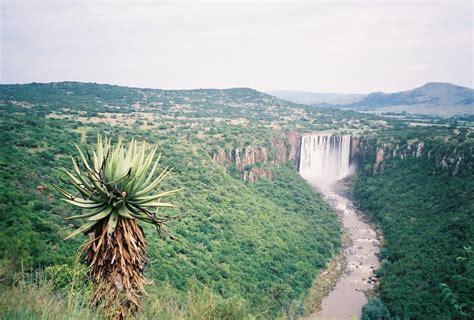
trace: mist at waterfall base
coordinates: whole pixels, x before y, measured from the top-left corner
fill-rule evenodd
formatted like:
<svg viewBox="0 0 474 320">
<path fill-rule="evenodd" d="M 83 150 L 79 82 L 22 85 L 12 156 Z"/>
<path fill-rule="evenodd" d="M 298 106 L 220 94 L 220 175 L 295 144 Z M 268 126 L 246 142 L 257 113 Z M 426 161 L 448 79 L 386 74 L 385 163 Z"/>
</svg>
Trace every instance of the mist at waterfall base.
<svg viewBox="0 0 474 320">
<path fill-rule="evenodd" d="M 312 185 L 320 189 L 329 187 L 336 182 L 354 173 L 356 166 L 350 163 L 351 143 L 351 135 L 338 136 L 330 134 L 313 134 L 311 135 L 306 135 L 302 137 L 299 169 L 301 176 L 305 179 Z"/>
</svg>

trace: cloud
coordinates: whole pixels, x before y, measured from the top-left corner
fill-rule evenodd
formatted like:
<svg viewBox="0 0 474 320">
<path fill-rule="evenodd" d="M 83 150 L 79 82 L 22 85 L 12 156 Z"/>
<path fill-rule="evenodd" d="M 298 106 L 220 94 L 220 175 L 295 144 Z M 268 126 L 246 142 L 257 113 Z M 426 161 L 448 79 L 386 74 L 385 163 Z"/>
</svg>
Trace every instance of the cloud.
<svg viewBox="0 0 474 320">
<path fill-rule="evenodd" d="M 86 1 L 68 2 L 2 2 L 1 25 L 1 83 L 61 81 L 66 80 L 91 81 L 137 86 L 171 88 L 222 87 L 247 86 L 262 90 L 291 89 L 314 91 L 347 92 L 392 91 L 411 88 L 429 81 L 443 81 L 472 86 L 472 3 L 382 3 L 378 2 L 326 3 L 185 3 L 153 2 L 127 3 Z"/>
</svg>

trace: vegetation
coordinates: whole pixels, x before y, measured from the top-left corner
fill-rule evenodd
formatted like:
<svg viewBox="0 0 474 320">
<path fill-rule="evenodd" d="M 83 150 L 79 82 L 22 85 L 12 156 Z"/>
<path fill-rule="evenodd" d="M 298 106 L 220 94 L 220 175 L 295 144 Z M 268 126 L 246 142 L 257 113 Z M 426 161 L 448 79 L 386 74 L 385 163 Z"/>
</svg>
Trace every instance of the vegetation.
<svg viewBox="0 0 474 320">
<path fill-rule="evenodd" d="M 362 315 L 361 319 L 364 320 L 386 320 L 390 319 L 390 314 L 387 308 L 380 299 L 376 298 L 372 298 L 363 308 L 362 311 Z"/>
<path fill-rule="evenodd" d="M 144 289 L 144 266 L 147 260 L 144 233 L 136 220 L 155 225 L 159 233 L 166 232 L 165 225 L 169 218 L 157 217 L 156 209 L 175 207 L 169 203 L 161 202 L 162 198 L 172 195 L 180 190 L 168 191 L 150 195 L 172 170 L 166 169 L 157 177 L 153 178 L 160 158 L 154 162 L 156 147 L 147 155 L 145 142 L 140 147 L 133 139 L 125 150 L 120 139 L 115 146 L 111 144 L 111 139 L 104 139 L 98 134 L 98 140 L 92 155 L 87 151 L 87 158 L 78 146 L 80 158 L 71 158 L 74 169 L 73 173 L 64 169 L 69 179 L 67 183 L 75 190 L 71 193 L 53 184 L 54 188 L 63 196 L 64 201 L 82 209 L 89 209 L 87 213 L 70 217 L 66 219 L 86 219 L 85 223 L 66 238 L 66 240 L 82 233 L 89 233 L 89 239 L 83 246 L 86 253 L 86 263 L 88 267 L 88 273 L 94 284 L 92 300 L 95 306 L 101 302 L 108 317 L 115 319 L 124 319 L 137 313 L 141 307 L 140 299 Z"/>
<path fill-rule="evenodd" d="M 335 214 L 297 173 L 294 163 L 277 161 L 279 154 L 271 148 L 273 142 L 286 140 L 285 132 L 336 131 L 341 134 L 358 133 L 364 137 L 362 165 L 354 183 L 354 195 L 360 206 L 378 225 L 385 235 L 380 274 L 379 299 L 371 300 L 364 310 L 364 316 L 370 319 L 381 317 L 424 319 L 436 317 L 461 319 L 473 316 L 473 206 L 472 117 L 449 119 L 413 116 L 385 118 L 348 111 L 315 108 L 294 104 L 245 88 L 222 90 L 156 90 L 81 83 L 66 82 L 49 84 L 0 85 L 0 128 L 3 139 L 0 150 L 0 314 L 9 319 L 59 317 L 100 319 L 104 306 L 88 307 L 93 287 L 76 261 L 77 249 L 85 240 L 82 234 L 65 242 L 61 240 L 84 223 L 79 219 L 63 220 L 72 215 L 85 214 L 78 209 L 66 206 L 52 187 L 64 173 L 59 168 L 70 167 L 70 155 L 78 153 L 72 141 L 78 141 L 82 150 L 95 141 L 98 134 L 122 138 L 125 144 L 135 139 L 157 147 L 163 154 L 158 171 L 171 167 L 176 168 L 160 186 L 162 192 L 183 187 L 184 191 L 171 195 L 169 202 L 181 204 L 175 211 L 179 218 L 170 222 L 178 241 L 168 241 L 157 236 L 152 225 L 143 225 L 143 235 L 147 240 L 149 261 L 143 270 L 151 283 L 146 286 L 141 317 L 170 319 L 197 318 L 199 314 L 221 319 L 297 318 L 305 311 L 303 305 L 314 278 L 341 247 L 340 224 Z M 248 147 L 268 149 L 268 161 L 245 167 L 270 170 L 272 178 L 261 178 L 254 184 L 243 181 L 234 164 L 223 166 L 211 159 L 217 150 L 228 151 Z M 374 174 L 373 162 L 378 148 L 383 148 L 386 155 L 405 150 L 407 155 L 383 160 Z M 416 158 L 410 146 L 420 141 L 425 143 L 423 157 Z M 458 170 L 454 170 L 458 156 L 462 157 Z"/>
<path fill-rule="evenodd" d="M 16 286 L 3 288 L 0 294 L 0 314 L 2 319 L 17 320 L 29 319 L 48 320 L 77 319 L 82 320 L 103 320 L 102 305 L 95 308 L 89 307 L 92 294 L 92 285 L 87 280 L 85 267 L 77 266 L 58 265 L 48 268 L 44 271 L 27 274 L 19 274 L 20 277 Z M 196 284 L 192 284 L 185 294 L 170 286 L 153 283 L 147 286 L 147 293 L 144 297 L 142 310 L 136 319 L 180 319 L 255 319 L 258 315 L 252 314 L 243 300 L 238 298 L 226 299 L 207 288 L 199 288 Z"/>
<path fill-rule="evenodd" d="M 260 127 L 259 120 L 251 117 L 247 124 L 232 117 L 219 121 L 196 117 L 196 121 L 171 118 L 166 120 L 160 110 L 155 110 L 149 114 L 134 114 L 128 109 L 100 119 L 85 114 L 86 106 L 73 99 L 67 101 L 73 115 L 75 111 L 81 115 L 59 117 L 53 116 L 61 103 L 38 92 L 28 97 L 2 88 L 1 95 L 12 94 L 22 103 L 3 100 L 0 125 L 5 141 L 0 147 L 0 194 L 2 215 L 0 221 L 0 258 L 8 267 L 2 277 L 2 289 L 17 290 L 15 273 L 23 270 L 27 275 L 48 267 L 65 265 L 73 266 L 76 249 L 86 239 L 80 235 L 65 242 L 61 240 L 81 224 L 80 220 L 63 221 L 67 217 L 83 213 L 60 202 L 52 186 L 63 173 L 59 169 L 70 166 L 70 154 L 78 153 L 72 141 L 80 141 L 79 147 L 83 149 L 94 142 L 98 133 L 110 136 L 122 136 L 126 144 L 133 138 L 158 146 L 163 158 L 156 170 L 162 170 L 168 166 L 176 168 L 162 184 L 163 191 L 183 187 L 183 192 L 170 196 L 170 202 L 181 204 L 176 211 L 180 218 L 170 222 L 178 241 L 167 241 L 154 234 L 152 226 L 143 226 L 148 248 L 149 262 L 145 268 L 145 275 L 161 288 L 167 286 L 181 296 L 194 288 L 196 296 L 207 290 L 223 301 L 241 301 L 251 313 L 263 318 L 273 318 L 280 314 L 289 315 L 302 313 L 302 302 L 317 273 L 340 248 L 340 224 L 327 205 L 297 173 L 293 164 L 266 164 L 273 173 L 273 180 L 262 179 L 256 184 L 247 183 L 211 159 L 212 150 L 218 147 L 241 146 L 262 146 L 282 134 L 266 126 Z M 238 90 L 219 107 L 227 114 L 227 104 L 240 94 Z M 148 127 L 148 120 L 139 126 L 135 122 L 141 116 L 151 118 L 154 126 Z M 113 102 L 104 102 L 105 97 L 101 96 L 102 102 L 96 110 L 109 109 Z M 70 90 L 76 92 L 82 85 L 71 85 Z M 88 103 L 96 98 L 85 95 L 84 100 Z M 112 122 L 120 117 L 124 122 Z"/>
<path fill-rule="evenodd" d="M 474 205 L 473 201 L 474 189 L 472 142 L 469 137 L 452 139 L 452 144 L 441 142 L 433 136 L 425 146 L 432 156 L 412 157 L 403 160 L 398 158 L 384 160 L 382 168 L 378 174 L 373 175 L 370 166 L 356 178 L 354 185 L 354 195 L 360 206 L 377 224 L 383 232 L 385 240 L 381 253 L 382 265 L 377 272 L 381 278 L 379 292 L 382 303 L 374 299 L 364 310 L 366 314 L 377 314 L 385 310 L 384 303 L 392 317 L 406 319 L 430 319 L 434 318 L 472 319 L 474 312 L 474 283 L 472 246 L 474 237 Z M 446 167 L 445 163 L 451 162 L 450 157 L 456 154 L 462 157 L 458 170 Z"/>
</svg>

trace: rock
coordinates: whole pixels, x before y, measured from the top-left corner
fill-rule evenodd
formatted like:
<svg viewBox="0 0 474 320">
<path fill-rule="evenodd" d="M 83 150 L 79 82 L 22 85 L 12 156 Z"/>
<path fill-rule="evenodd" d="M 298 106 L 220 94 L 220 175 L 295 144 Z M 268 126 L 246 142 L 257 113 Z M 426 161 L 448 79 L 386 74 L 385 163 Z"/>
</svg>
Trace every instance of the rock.
<svg viewBox="0 0 474 320">
<path fill-rule="evenodd" d="M 259 147 L 251 146 L 230 148 L 228 152 L 221 148 L 211 154 L 212 160 L 225 166 L 235 165 L 241 176 L 245 180 L 253 183 L 262 177 L 266 177 L 272 180 L 272 175 L 269 169 L 264 168 L 264 165 L 270 162 L 274 164 L 280 164 L 286 161 L 294 161 L 297 165 L 299 161 L 299 151 L 301 143 L 301 136 L 295 132 L 288 132 L 285 136 L 279 137 L 275 137 L 270 140 L 271 150 L 271 159 L 269 150 L 265 147 Z"/>
<path fill-rule="evenodd" d="M 42 183 L 40 184 L 36 187 L 36 191 L 40 193 L 43 193 L 45 191 L 46 187 L 47 186 Z"/>
<path fill-rule="evenodd" d="M 298 133 L 294 132 L 290 132 L 286 134 L 289 144 L 288 160 L 293 161 L 297 164 L 299 163 L 299 156 L 301 141 L 301 137 Z"/>
<path fill-rule="evenodd" d="M 453 176 L 454 176 L 458 173 L 459 167 L 460 164 L 463 158 L 461 157 L 460 156 L 453 171 Z"/>
<path fill-rule="evenodd" d="M 422 157 L 421 156 L 424 148 L 424 144 L 423 142 L 419 142 L 421 143 L 418 143 L 416 153 L 416 158 Z"/>
<path fill-rule="evenodd" d="M 263 168 L 253 168 L 250 170 L 245 170 L 242 175 L 242 178 L 246 181 L 252 183 L 256 182 L 259 178 L 265 177 L 269 179 L 272 179 L 272 174 L 270 170 Z"/>
</svg>

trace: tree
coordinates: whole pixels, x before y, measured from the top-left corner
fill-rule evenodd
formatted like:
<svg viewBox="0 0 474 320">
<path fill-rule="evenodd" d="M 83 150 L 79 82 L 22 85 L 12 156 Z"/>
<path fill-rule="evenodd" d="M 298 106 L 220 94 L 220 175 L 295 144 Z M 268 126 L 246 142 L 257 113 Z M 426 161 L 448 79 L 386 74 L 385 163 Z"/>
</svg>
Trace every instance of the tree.
<svg viewBox="0 0 474 320">
<path fill-rule="evenodd" d="M 136 221 L 142 221 L 155 225 L 160 235 L 165 234 L 173 238 L 166 229 L 166 222 L 176 217 L 157 217 L 157 209 L 176 207 L 170 203 L 161 202 L 162 198 L 175 194 L 179 189 L 150 195 L 170 173 L 173 169 L 165 168 L 158 177 L 153 178 L 160 158 L 153 162 L 157 147 L 155 146 L 147 156 L 145 141 L 140 147 L 134 139 L 129 143 L 128 148 L 124 148 L 121 138 L 114 147 L 109 139 L 98 136 L 96 147 L 91 156 L 87 151 L 85 155 L 76 144 L 79 154 L 77 159 L 71 156 L 73 167 L 73 172 L 64 169 L 69 181 L 62 180 L 76 190 L 72 193 L 57 186 L 53 186 L 64 196 L 63 200 L 89 212 L 66 219 L 86 219 L 85 223 L 66 238 L 71 238 L 83 232 L 89 234 L 90 239 L 83 246 L 86 253 L 85 258 L 89 268 L 88 272 L 93 284 L 93 305 L 102 304 L 108 318 L 123 319 L 139 311 L 141 304 L 140 300 L 144 290 L 144 267 L 147 260 L 144 233 Z"/>
<path fill-rule="evenodd" d="M 381 300 L 377 298 L 373 298 L 365 305 L 364 306 L 362 310 L 362 320 L 386 320 L 390 319 L 390 314 L 388 310 Z"/>
</svg>

